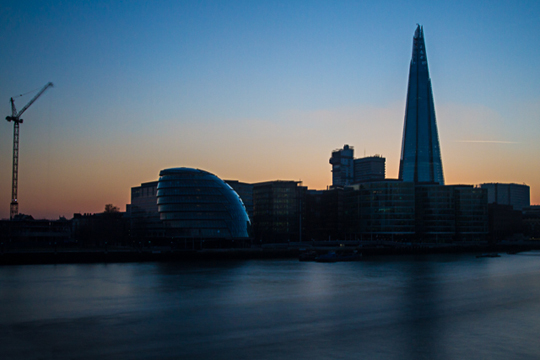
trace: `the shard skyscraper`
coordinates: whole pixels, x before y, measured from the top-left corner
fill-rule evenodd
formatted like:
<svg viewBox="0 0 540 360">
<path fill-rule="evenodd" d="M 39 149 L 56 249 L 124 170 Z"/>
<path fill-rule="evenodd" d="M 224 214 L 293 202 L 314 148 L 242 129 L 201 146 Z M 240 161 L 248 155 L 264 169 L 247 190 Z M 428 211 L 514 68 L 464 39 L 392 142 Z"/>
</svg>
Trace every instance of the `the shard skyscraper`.
<svg viewBox="0 0 540 360">
<path fill-rule="evenodd" d="M 423 30 L 419 24 L 414 34 L 412 58 L 410 67 L 405 118 L 399 173 L 399 179 L 410 182 L 421 183 L 437 183 L 444 186 L 444 180 L 441 157 L 430 76 L 429 75 Z"/>
</svg>

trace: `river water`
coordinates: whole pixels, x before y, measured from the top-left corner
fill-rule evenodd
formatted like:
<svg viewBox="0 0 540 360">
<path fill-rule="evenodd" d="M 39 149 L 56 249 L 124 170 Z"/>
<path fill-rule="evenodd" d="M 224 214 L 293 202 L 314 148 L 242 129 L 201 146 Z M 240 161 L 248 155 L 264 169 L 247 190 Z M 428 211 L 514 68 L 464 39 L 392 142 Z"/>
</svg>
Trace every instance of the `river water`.
<svg viewBox="0 0 540 360">
<path fill-rule="evenodd" d="M 0 266 L 0 359 L 380 359 L 540 359 L 540 252 L 531 252 L 494 258 L 476 259 L 474 255 L 434 255 L 367 258 L 359 262 L 325 264 L 292 260 L 225 261 L 221 262 Z"/>
</svg>

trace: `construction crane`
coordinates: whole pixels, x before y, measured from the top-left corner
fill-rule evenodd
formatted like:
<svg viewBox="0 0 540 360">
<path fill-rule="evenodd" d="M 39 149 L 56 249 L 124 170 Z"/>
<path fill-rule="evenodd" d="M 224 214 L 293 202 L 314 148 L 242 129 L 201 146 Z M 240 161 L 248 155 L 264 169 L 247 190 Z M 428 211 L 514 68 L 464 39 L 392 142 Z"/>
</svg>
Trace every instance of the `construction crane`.
<svg viewBox="0 0 540 360">
<path fill-rule="evenodd" d="M 18 199 L 17 195 L 18 187 L 18 167 L 19 145 L 19 126 L 24 121 L 20 117 L 48 88 L 53 86 L 52 82 L 48 82 L 19 112 L 18 113 L 15 106 L 13 96 L 10 100 L 11 104 L 12 115 L 5 118 L 9 122 L 14 121 L 13 152 L 12 192 L 10 207 L 10 221 L 18 214 Z"/>
</svg>

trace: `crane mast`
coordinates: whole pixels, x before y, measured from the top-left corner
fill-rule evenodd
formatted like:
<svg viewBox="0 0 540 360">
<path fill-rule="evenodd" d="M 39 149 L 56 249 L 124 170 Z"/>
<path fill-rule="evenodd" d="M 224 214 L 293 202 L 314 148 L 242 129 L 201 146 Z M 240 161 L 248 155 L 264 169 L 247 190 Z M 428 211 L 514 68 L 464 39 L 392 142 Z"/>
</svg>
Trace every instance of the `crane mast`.
<svg viewBox="0 0 540 360">
<path fill-rule="evenodd" d="M 19 146 L 19 126 L 24 121 L 20 117 L 48 88 L 53 86 L 52 82 L 48 82 L 19 112 L 17 112 L 13 98 L 10 99 L 11 105 L 12 115 L 5 118 L 9 122 L 14 121 L 13 150 L 13 156 L 12 179 L 12 193 L 10 207 L 10 221 L 19 213 L 18 208 L 18 168 Z"/>
</svg>

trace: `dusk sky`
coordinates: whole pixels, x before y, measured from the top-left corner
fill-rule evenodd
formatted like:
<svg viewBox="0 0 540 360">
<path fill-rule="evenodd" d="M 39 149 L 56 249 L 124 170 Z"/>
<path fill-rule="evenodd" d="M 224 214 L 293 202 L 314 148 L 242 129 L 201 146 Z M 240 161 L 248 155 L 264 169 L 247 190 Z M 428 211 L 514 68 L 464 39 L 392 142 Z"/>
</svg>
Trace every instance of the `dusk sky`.
<svg viewBox="0 0 540 360">
<path fill-rule="evenodd" d="M 37 218 L 73 217 L 73 213 L 100 213 L 109 202 L 123 209 L 130 200 L 130 188 L 157 179 L 161 168 L 190 167 L 206 170 L 221 178 L 250 182 L 277 180 L 298 180 L 311 189 L 324 189 L 331 184 L 330 152 L 347 144 L 355 147 L 355 157 L 378 154 L 386 157 L 386 176 L 397 179 L 413 36 L 417 23 L 423 25 L 433 90 L 446 184 L 478 184 L 486 182 L 525 183 L 531 187 L 531 204 L 540 204 L 540 1 L 93 1 L 3 1 L 0 17 L 1 37 L 0 116 L 11 115 L 9 97 L 32 92 L 14 100 L 19 110 L 49 81 L 55 84 L 25 112 L 20 130 L 19 211 Z M 0 218 L 9 218 L 13 135 L 13 124 L 3 120 L 0 132 Z"/>
</svg>

